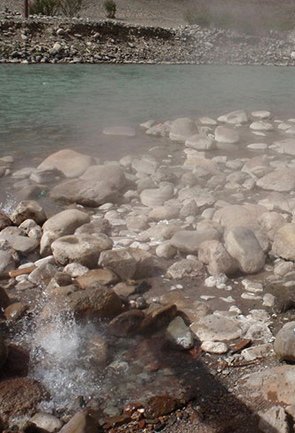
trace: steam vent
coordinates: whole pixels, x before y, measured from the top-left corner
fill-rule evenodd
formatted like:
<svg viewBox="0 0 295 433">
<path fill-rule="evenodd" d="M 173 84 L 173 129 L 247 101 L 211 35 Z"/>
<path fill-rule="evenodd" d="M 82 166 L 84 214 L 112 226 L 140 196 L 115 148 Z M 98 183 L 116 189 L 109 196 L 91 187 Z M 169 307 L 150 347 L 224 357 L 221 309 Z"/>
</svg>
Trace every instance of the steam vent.
<svg viewBox="0 0 295 433">
<path fill-rule="evenodd" d="M 118 148 L 119 158 L 107 158 L 96 149 L 86 152 L 74 145 L 51 151 L 42 147 L 29 161 L 16 152 L 2 154 L 0 159 L 2 191 L 10 191 L 3 200 L 0 221 L 1 334 L 0 343 L 0 410 L 2 430 L 35 433 L 157 432 L 182 433 L 190 432 L 211 433 L 239 432 L 292 433 L 295 413 L 295 265 L 295 118 L 283 118 L 262 109 L 255 111 L 240 110 L 213 117 L 190 116 L 161 120 L 149 120 L 137 126 L 109 126 L 102 131 L 101 141 Z"/>
</svg>

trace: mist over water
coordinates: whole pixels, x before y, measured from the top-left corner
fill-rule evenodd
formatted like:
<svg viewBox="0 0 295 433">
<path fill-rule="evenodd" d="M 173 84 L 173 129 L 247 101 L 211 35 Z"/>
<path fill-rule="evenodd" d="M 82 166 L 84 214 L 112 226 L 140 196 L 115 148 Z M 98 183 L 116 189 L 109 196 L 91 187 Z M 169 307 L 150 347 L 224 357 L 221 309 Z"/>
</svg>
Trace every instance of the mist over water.
<svg viewBox="0 0 295 433">
<path fill-rule="evenodd" d="M 253 67 L 205 65 L 109 65 L 99 65 L 90 67 L 86 65 L 58 65 L 49 68 L 45 65 L 17 67 L 9 65 L 0 65 L 0 89 L 1 93 L 0 116 L 0 149 L 2 153 L 14 152 L 30 154 L 30 158 L 45 155 L 57 149 L 68 147 L 75 148 L 108 158 L 116 158 L 116 149 L 120 155 L 140 149 L 144 150 L 147 144 L 143 141 L 131 140 L 118 140 L 100 135 L 103 127 L 115 125 L 135 125 L 151 118 L 160 120 L 188 115 L 192 116 L 215 115 L 241 108 L 248 110 L 267 109 L 283 116 L 292 114 L 292 101 L 295 94 L 292 69 L 280 67 Z"/>
</svg>

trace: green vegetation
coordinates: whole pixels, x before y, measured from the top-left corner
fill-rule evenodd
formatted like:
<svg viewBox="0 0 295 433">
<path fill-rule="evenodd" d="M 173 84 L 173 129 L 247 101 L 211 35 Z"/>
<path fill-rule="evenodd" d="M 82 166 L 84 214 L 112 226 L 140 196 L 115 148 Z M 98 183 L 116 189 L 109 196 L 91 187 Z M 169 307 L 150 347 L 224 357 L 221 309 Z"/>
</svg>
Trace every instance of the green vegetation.
<svg viewBox="0 0 295 433">
<path fill-rule="evenodd" d="M 116 15 L 117 8 L 116 4 L 114 0 L 105 0 L 103 4 L 104 8 L 107 18 L 109 18 L 114 19 Z"/>
<path fill-rule="evenodd" d="M 195 5 L 184 13 L 184 17 L 188 24 L 196 24 L 205 27 L 214 27 L 237 30 L 250 34 L 262 34 L 267 31 L 271 30 L 284 31 L 295 29 L 295 3 L 282 1 L 282 3 L 272 0 L 262 0 L 258 2 L 255 0 L 248 0 L 246 3 L 238 0 L 212 0 L 209 2 L 205 0 L 196 0 Z"/>
<path fill-rule="evenodd" d="M 59 14 L 63 14 L 70 17 L 77 16 L 81 9 L 83 0 L 33 0 L 30 4 L 29 9 L 30 15 L 39 15 L 54 16 Z"/>
</svg>

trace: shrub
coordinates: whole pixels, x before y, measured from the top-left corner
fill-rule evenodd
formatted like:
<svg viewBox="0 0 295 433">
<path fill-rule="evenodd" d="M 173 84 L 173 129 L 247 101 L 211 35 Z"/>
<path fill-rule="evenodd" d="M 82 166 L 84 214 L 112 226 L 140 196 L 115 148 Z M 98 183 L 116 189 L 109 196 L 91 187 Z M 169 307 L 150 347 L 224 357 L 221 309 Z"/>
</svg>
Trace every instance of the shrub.
<svg viewBox="0 0 295 433">
<path fill-rule="evenodd" d="M 107 18 L 111 18 L 114 19 L 116 14 L 117 7 L 116 4 L 114 0 L 105 0 L 103 6 L 104 4 L 104 7 Z"/>
<path fill-rule="evenodd" d="M 33 15 L 40 15 L 53 16 L 57 14 L 58 13 L 59 5 L 59 0 L 32 0 L 34 1 L 30 3 L 29 8 L 29 13 Z"/>
<path fill-rule="evenodd" d="M 70 17 L 77 16 L 79 13 L 81 9 L 83 0 L 60 0 L 60 9 L 63 14 Z"/>
</svg>

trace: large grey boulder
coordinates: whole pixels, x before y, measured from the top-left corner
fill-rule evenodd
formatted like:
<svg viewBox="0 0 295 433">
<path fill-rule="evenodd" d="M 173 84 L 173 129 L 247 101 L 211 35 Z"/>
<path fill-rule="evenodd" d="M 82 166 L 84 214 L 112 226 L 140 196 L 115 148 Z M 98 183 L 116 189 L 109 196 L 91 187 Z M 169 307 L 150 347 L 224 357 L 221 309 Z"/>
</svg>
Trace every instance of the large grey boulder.
<svg viewBox="0 0 295 433">
<path fill-rule="evenodd" d="M 112 242 L 110 238 L 104 234 L 98 234 L 94 236 L 83 234 L 85 235 L 74 235 L 64 236 L 54 241 L 51 246 L 52 252 L 56 262 L 65 265 L 72 262 L 77 262 L 89 268 L 93 268 L 97 267 L 98 260 L 101 252 L 112 248 Z"/>
<path fill-rule="evenodd" d="M 118 165 L 108 164 L 110 165 L 95 165 L 88 168 L 80 178 L 83 180 L 90 181 L 105 182 L 106 180 L 110 187 L 120 191 L 124 187 L 126 183 L 126 179 L 122 168 Z"/>
<path fill-rule="evenodd" d="M 200 261 L 208 266 L 208 270 L 211 275 L 216 275 L 223 274 L 230 275 L 234 273 L 238 270 L 238 266 L 236 261 L 226 250 L 221 242 L 217 240 L 209 240 L 203 242 L 200 246 L 198 252 L 198 257 Z"/>
<path fill-rule="evenodd" d="M 253 229 L 257 228 L 258 224 L 257 220 L 263 213 L 267 211 L 266 207 L 253 204 L 246 204 L 242 205 L 228 205 L 221 208 L 216 211 L 213 217 L 213 220 L 219 223 L 223 227 L 227 229 L 236 227 L 237 226 L 242 226 Z"/>
<path fill-rule="evenodd" d="M 47 157 L 38 167 L 38 169 L 56 169 L 62 172 L 65 177 L 72 178 L 77 177 L 84 173 L 86 169 L 90 166 L 93 160 L 90 156 L 79 153 L 70 149 L 64 149 L 54 153 Z"/>
<path fill-rule="evenodd" d="M 225 232 L 225 247 L 228 252 L 238 263 L 240 270 L 245 273 L 255 273 L 260 271 L 263 269 L 265 262 L 265 255 L 253 231 L 245 227 L 235 227 Z"/>
<path fill-rule="evenodd" d="M 202 341 L 224 341 L 233 340 L 239 338 L 242 334 L 242 330 L 237 320 L 220 315 L 211 314 L 202 318 L 197 322 L 191 324 L 190 328 L 195 335 Z"/>
<path fill-rule="evenodd" d="M 185 253 L 192 254 L 197 253 L 199 249 L 202 242 L 209 240 L 219 240 L 220 236 L 219 232 L 213 228 L 211 229 L 207 229 L 198 231 L 196 230 L 181 230 L 175 233 L 170 240 L 170 244 L 175 247 L 179 251 Z"/>
<path fill-rule="evenodd" d="M 281 360 L 290 361 L 295 362 L 295 322 L 293 321 L 285 324 L 276 335 L 276 339 L 274 343 L 274 350 L 277 355 Z"/>
<path fill-rule="evenodd" d="M 229 144 L 234 144 L 239 142 L 240 138 L 239 133 L 237 130 L 223 126 L 218 126 L 215 130 L 215 140 L 220 143 Z"/>
<path fill-rule="evenodd" d="M 38 225 L 42 225 L 46 221 L 47 217 L 41 205 L 35 201 L 31 200 L 21 201 L 10 215 L 10 219 L 12 220 L 14 224 L 19 225 L 27 219 L 31 219 L 35 221 Z"/>
<path fill-rule="evenodd" d="M 280 192 L 286 192 L 293 191 L 295 187 L 295 173 L 294 169 L 289 168 L 279 168 L 269 173 L 257 180 L 256 185 L 262 189 Z"/>
<path fill-rule="evenodd" d="M 281 257 L 287 260 L 295 261 L 295 223 L 290 223 L 282 226 L 276 233 L 274 237 L 274 241 L 272 247 L 272 252 L 276 255 Z"/>
<path fill-rule="evenodd" d="M 177 279 L 181 279 L 185 277 L 191 277 L 200 276 L 203 272 L 203 265 L 198 259 L 194 258 L 187 258 L 178 261 L 172 264 L 167 270 L 167 276 L 168 278 Z"/>
<path fill-rule="evenodd" d="M 195 122 L 188 118 L 178 118 L 172 122 L 169 135 L 169 138 L 173 141 L 185 142 L 186 141 L 188 137 L 190 137 L 194 135 L 198 132 Z"/>
</svg>

